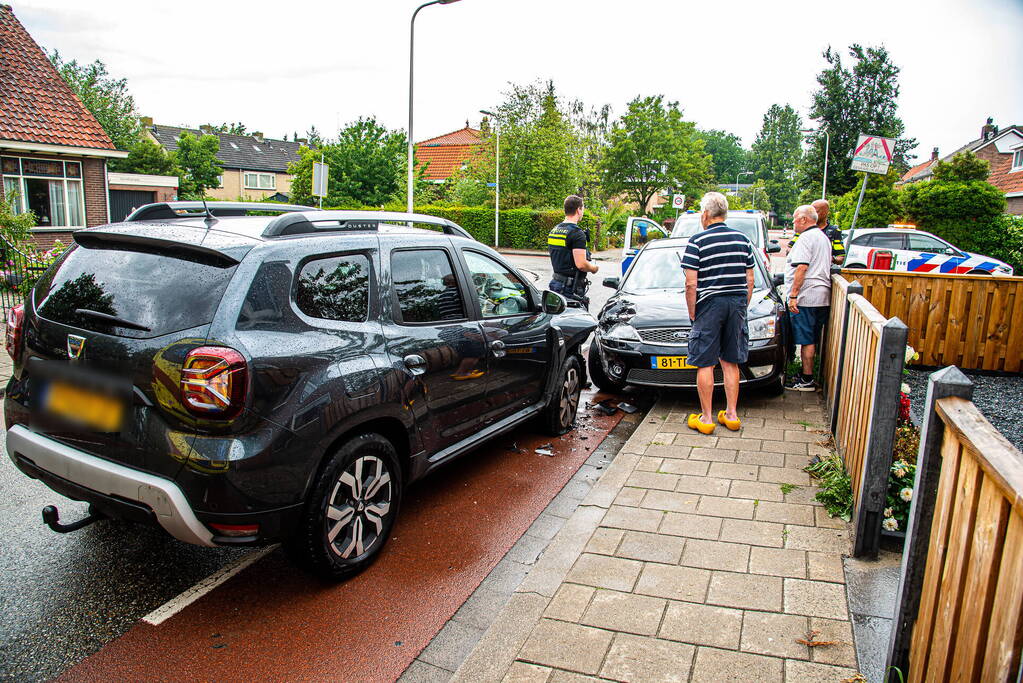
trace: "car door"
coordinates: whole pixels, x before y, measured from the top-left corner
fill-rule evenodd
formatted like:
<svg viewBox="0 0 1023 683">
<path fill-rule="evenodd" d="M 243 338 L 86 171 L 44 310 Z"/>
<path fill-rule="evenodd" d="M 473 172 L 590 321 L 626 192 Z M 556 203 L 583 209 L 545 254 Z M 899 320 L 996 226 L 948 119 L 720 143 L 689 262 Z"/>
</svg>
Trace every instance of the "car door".
<svg viewBox="0 0 1023 683">
<path fill-rule="evenodd" d="M 650 219 L 643 217 L 629 217 L 626 223 L 622 262 L 622 274 L 625 274 L 638 251 L 648 242 L 666 237 L 668 233 L 661 225 Z"/>
<path fill-rule="evenodd" d="M 902 233 L 889 233 L 879 232 L 871 234 L 868 243 L 871 249 L 892 252 L 893 265 L 892 270 L 898 270 L 903 271 L 907 269 L 907 265 L 911 254 L 906 250 L 905 237 Z"/>
<path fill-rule="evenodd" d="M 464 279 L 454 266 L 453 254 L 444 246 L 394 249 L 390 255 L 390 284 L 392 295 L 392 322 L 384 328 L 389 355 L 405 374 L 404 394 L 406 403 L 412 411 L 427 451 L 435 453 L 465 438 L 485 425 L 488 359 L 481 327 L 469 303 L 468 290 Z"/>
<path fill-rule="evenodd" d="M 550 371 L 547 335 L 549 317 L 541 311 L 537 294 L 511 267 L 490 255 L 470 247 L 461 251 L 468 278 L 472 283 L 488 356 L 487 392 L 488 412 L 496 420 L 536 403 L 540 400 L 546 375 Z"/>
</svg>

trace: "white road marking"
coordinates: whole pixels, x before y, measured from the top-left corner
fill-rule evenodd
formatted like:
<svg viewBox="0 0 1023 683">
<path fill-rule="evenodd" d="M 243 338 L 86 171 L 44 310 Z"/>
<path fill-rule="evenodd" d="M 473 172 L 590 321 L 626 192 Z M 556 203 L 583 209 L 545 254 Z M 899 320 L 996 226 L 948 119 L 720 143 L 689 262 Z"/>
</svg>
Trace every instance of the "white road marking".
<svg viewBox="0 0 1023 683">
<path fill-rule="evenodd" d="M 143 622 L 155 626 L 159 625 L 220 585 L 277 548 L 278 543 L 255 551 L 222 568 L 162 605 L 142 618 Z"/>
</svg>

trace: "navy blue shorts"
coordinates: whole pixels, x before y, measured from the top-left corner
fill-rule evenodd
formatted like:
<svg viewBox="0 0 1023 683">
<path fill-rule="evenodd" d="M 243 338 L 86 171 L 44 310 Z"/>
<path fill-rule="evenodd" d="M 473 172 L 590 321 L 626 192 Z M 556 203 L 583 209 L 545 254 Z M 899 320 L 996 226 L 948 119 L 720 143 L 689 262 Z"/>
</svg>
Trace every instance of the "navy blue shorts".
<svg viewBox="0 0 1023 683">
<path fill-rule="evenodd" d="M 798 306 L 799 312 L 795 314 L 790 313 L 789 318 L 793 334 L 794 343 L 798 345 L 814 345 L 819 343 L 821 332 L 829 316 L 830 306 L 816 307 L 802 306 Z"/>
<path fill-rule="evenodd" d="M 698 367 L 711 367 L 717 364 L 719 360 L 737 364 L 745 363 L 748 358 L 749 340 L 747 322 L 748 297 L 744 294 L 716 296 L 697 305 L 697 313 L 690 335 L 688 346 L 688 364 Z"/>
</svg>

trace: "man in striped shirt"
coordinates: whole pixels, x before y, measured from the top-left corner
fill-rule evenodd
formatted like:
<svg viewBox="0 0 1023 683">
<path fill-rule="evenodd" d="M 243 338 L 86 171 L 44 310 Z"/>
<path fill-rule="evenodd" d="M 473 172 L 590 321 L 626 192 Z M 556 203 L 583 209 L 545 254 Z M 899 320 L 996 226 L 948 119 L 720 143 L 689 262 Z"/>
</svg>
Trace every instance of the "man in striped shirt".
<svg viewBox="0 0 1023 683">
<path fill-rule="evenodd" d="M 705 434 L 712 434 L 716 425 L 712 410 L 714 382 L 714 366 L 720 362 L 726 395 L 726 409 L 718 412 L 717 421 L 735 432 L 741 427 L 737 412 L 739 385 L 739 364 L 746 362 L 748 355 L 748 332 L 746 314 L 754 283 L 754 263 L 753 246 L 745 235 L 728 227 L 724 222 L 728 211 L 727 199 L 721 193 L 709 192 L 701 199 L 701 222 L 704 229 L 689 239 L 682 261 L 686 281 L 685 295 L 692 326 L 689 339 L 687 364 L 697 367 L 697 383 L 702 415 L 690 414 L 688 427 Z"/>
</svg>

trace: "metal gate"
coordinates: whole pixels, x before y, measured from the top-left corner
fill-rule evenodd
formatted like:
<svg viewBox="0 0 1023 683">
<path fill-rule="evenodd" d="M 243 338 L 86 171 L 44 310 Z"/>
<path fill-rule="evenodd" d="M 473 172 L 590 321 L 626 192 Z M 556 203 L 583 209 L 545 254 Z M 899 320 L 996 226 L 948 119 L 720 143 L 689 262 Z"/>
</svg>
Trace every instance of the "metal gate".
<svg viewBox="0 0 1023 683">
<path fill-rule="evenodd" d="M 111 222 L 121 222 L 135 209 L 144 205 L 155 202 L 156 193 L 152 191 L 128 190 L 112 190 L 109 191 L 110 201 L 110 214 Z"/>
<path fill-rule="evenodd" d="M 6 238 L 0 237 L 0 311 L 3 315 L 3 319 L 6 320 L 7 310 L 23 302 L 23 292 L 28 285 L 25 281 L 27 276 L 35 280 L 48 268 L 11 243 Z"/>
</svg>

